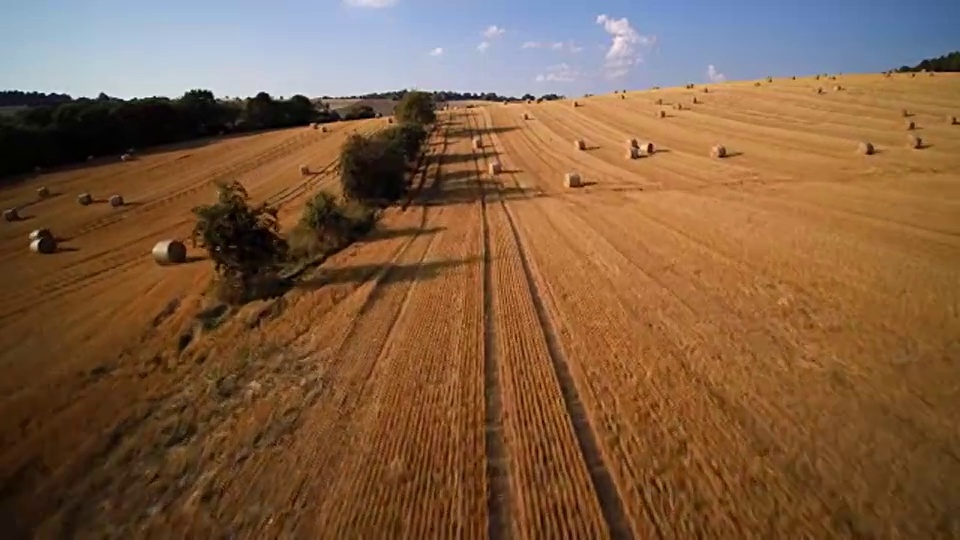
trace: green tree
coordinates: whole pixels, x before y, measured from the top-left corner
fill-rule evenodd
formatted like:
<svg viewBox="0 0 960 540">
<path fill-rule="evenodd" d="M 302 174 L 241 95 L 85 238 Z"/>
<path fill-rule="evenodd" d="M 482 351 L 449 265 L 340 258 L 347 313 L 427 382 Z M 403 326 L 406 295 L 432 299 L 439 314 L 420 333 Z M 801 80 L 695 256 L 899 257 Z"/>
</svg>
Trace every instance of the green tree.
<svg viewBox="0 0 960 540">
<path fill-rule="evenodd" d="M 197 207 L 192 210 L 198 219 L 192 234 L 194 243 L 206 250 L 226 288 L 221 290 L 229 293 L 224 299 L 238 304 L 262 296 L 265 283 L 276 282 L 276 273 L 280 263 L 286 258 L 287 242 L 280 236 L 276 209 L 264 204 L 252 207 L 249 203 L 249 195 L 239 181 L 228 184 L 218 184 L 218 199 L 216 203 Z"/>
<path fill-rule="evenodd" d="M 433 97 L 429 94 L 418 90 L 406 93 L 395 108 L 395 115 L 398 121 L 402 123 L 407 123 L 432 124 L 436 119 Z"/>
<path fill-rule="evenodd" d="M 353 134 L 343 145 L 339 160 L 342 190 L 345 196 L 351 199 L 366 203 L 384 203 L 396 201 L 403 195 L 406 189 L 405 174 L 405 158 L 400 146 L 382 137 L 368 138 Z"/>
</svg>

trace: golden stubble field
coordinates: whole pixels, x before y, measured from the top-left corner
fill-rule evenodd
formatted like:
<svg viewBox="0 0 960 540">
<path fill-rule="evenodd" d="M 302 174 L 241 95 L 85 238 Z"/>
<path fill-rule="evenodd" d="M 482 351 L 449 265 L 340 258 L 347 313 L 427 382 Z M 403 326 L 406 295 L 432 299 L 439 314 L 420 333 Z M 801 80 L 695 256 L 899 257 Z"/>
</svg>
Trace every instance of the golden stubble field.
<svg viewBox="0 0 960 540">
<path fill-rule="evenodd" d="M 284 223 L 291 226 L 308 195 L 319 188 L 336 189 L 333 161 L 346 132 L 378 130 L 383 121 L 335 125 L 331 134 L 298 128 L 152 152 L 139 159 L 52 173 L 0 191 L 3 207 L 30 201 L 41 184 L 62 195 L 26 207 L 27 221 L 0 226 L 0 520 L 13 535 L 358 538 L 524 538 L 862 537 L 945 538 L 960 536 L 960 430 L 954 416 L 960 388 L 960 125 L 948 125 L 947 116 L 960 114 L 960 76 L 844 75 L 834 80 L 790 79 L 639 92 L 533 105 L 497 105 L 446 112 L 431 139 L 413 205 L 387 211 L 377 233 L 334 256 L 286 296 L 223 312 L 203 297 L 212 271 L 204 259 L 174 268 L 156 267 L 147 255 L 154 242 L 190 231 L 190 207 L 213 198 L 213 180 L 240 178 L 257 199 L 282 203 Z M 26 234 L 39 225 L 51 227 L 71 250 L 44 257 L 27 252 Z M 135 204 L 119 210 L 74 201 L 82 190 L 104 199 L 116 191 Z M 654 142 L 655 154 L 626 160 L 627 138 Z M 566 172 L 581 173 L 585 187 L 563 188 Z M 923 149 L 907 148 L 908 132 L 924 138 Z M 718 142 L 731 154 L 721 161 L 708 154 Z M 876 145 L 872 157 L 856 153 L 860 140 Z M 298 165 L 308 163 L 318 174 L 300 178 Z M 495 159 L 504 165 L 500 176 L 486 173 Z"/>
</svg>

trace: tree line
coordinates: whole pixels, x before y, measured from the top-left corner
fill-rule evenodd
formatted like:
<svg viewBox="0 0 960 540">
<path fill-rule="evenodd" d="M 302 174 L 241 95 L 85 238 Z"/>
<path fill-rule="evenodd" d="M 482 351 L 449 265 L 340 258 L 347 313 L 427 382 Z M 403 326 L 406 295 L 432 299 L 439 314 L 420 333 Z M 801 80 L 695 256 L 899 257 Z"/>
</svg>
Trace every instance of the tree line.
<svg viewBox="0 0 960 540">
<path fill-rule="evenodd" d="M 178 99 L 159 97 L 125 100 L 102 94 L 95 99 L 80 99 L 33 106 L 0 117 L 0 177 L 31 171 L 38 167 L 52 166 L 85 160 L 89 157 L 123 153 L 128 149 L 179 142 L 212 135 L 304 125 L 340 120 L 339 115 L 323 107 L 317 107 L 306 96 L 296 95 L 288 99 L 276 99 L 265 92 L 244 100 L 218 100 L 210 90 L 189 90 Z M 34 94 L 20 93 L 28 97 Z"/>
<path fill-rule="evenodd" d="M 917 72 L 925 70 L 929 72 L 960 72 L 960 51 L 954 51 L 936 58 L 928 59 L 923 60 L 915 66 L 911 67 L 907 66 L 902 66 L 895 71 L 900 72 Z"/>
<path fill-rule="evenodd" d="M 523 101 L 532 101 L 538 98 L 529 93 L 519 98 L 511 96 L 502 96 L 494 92 L 477 93 L 469 92 L 443 91 L 424 92 L 437 102 L 470 100 L 475 101 L 488 101 L 497 102 L 508 101 L 512 102 Z M 388 99 L 398 101 L 412 90 L 394 90 L 396 91 L 377 92 L 360 95 L 343 96 L 339 98 L 335 98 L 331 96 L 323 96 L 322 99 Z M 555 94 L 545 94 L 539 98 L 544 101 L 563 99 L 563 96 Z"/>
</svg>

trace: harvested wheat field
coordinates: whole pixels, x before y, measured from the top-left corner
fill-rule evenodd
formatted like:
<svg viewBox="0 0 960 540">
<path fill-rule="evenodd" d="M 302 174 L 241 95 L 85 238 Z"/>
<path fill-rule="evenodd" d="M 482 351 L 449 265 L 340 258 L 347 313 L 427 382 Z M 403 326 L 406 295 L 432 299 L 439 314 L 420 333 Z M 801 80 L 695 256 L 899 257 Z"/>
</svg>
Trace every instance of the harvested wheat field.
<svg viewBox="0 0 960 540">
<path fill-rule="evenodd" d="M 0 366 L 0 519 L 14 535 L 299 538 L 763 538 L 786 537 L 948 538 L 960 536 L 960 428 L 954 417 L 960 393 L 960 128 L 945 121 L 960 105 L 960 76 L 842 75 L 842 91 L 818 92 L 814 77 L 710 85 L 709 90 L 664 89 L 541 104 L 494 105 L 444 113 L 430 140 L 409 207 L 387 209 L 376 233 L 330 258 L 284 297 L 231 310 L 212 308 L 203 293 L 212 274 L 209 261 L 159 268 L 148 256 L 154 242 L 187 234 L 191 207 L 212 198 L 212 180 L 239 178 L 259 200 L 282 202 L 285 222 L 292 222 L 309 192 L 336 184 L 332 165 L 349 124 L 335 124 L 331 133 L 300 129 L 240 137 L 42 176 L 0 192 L 5 208 L 32 197 L 43 184 L 53 195 L 22 210 L 29 219 L 0 227 L 2 358 Z M 29 253 L 27 234 L 42 224 L 65 238 L 55 255 Z M 83 190 L 100 200 L 122 193 L 127 206 L 76 203 Z M 924 144 L 914 149 L 903 124 L 905 108 Z M 382 122 L 355 124 L 370 132 Z M 317 170 L 301 178 L 301 164 Z"/>
</svg>

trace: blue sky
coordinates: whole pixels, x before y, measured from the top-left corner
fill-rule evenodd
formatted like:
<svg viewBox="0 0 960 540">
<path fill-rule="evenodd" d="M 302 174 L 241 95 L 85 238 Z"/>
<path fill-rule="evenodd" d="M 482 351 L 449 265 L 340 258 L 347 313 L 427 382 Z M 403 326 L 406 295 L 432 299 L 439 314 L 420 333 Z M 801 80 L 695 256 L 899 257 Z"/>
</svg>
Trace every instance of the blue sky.
<svg viewBox="0 0 960 540">
<path fill-rule="evenodd" d="M 251 95 L 263 90 L 275 95 L 342 95 L 410 87 L 522 94 L 606 92 L 616 88 L 639 88 L 709 81 L 711 77 L 731 80 L 823 72 L 875 72 L 960 49 L 960 0 L 771 0 L 658 2 L 619 0 L 572 2 L 540 0 L 278 0 L 274 2 L 162 0 L 158 2 L 106 0 L 0 0 L 0 88 L 67 92 L 75 96 L 105 93 L 122 97 L 158 95 L 176 96 L 191 88 L 209 88 L 219 95 Z"/>
</svg>

